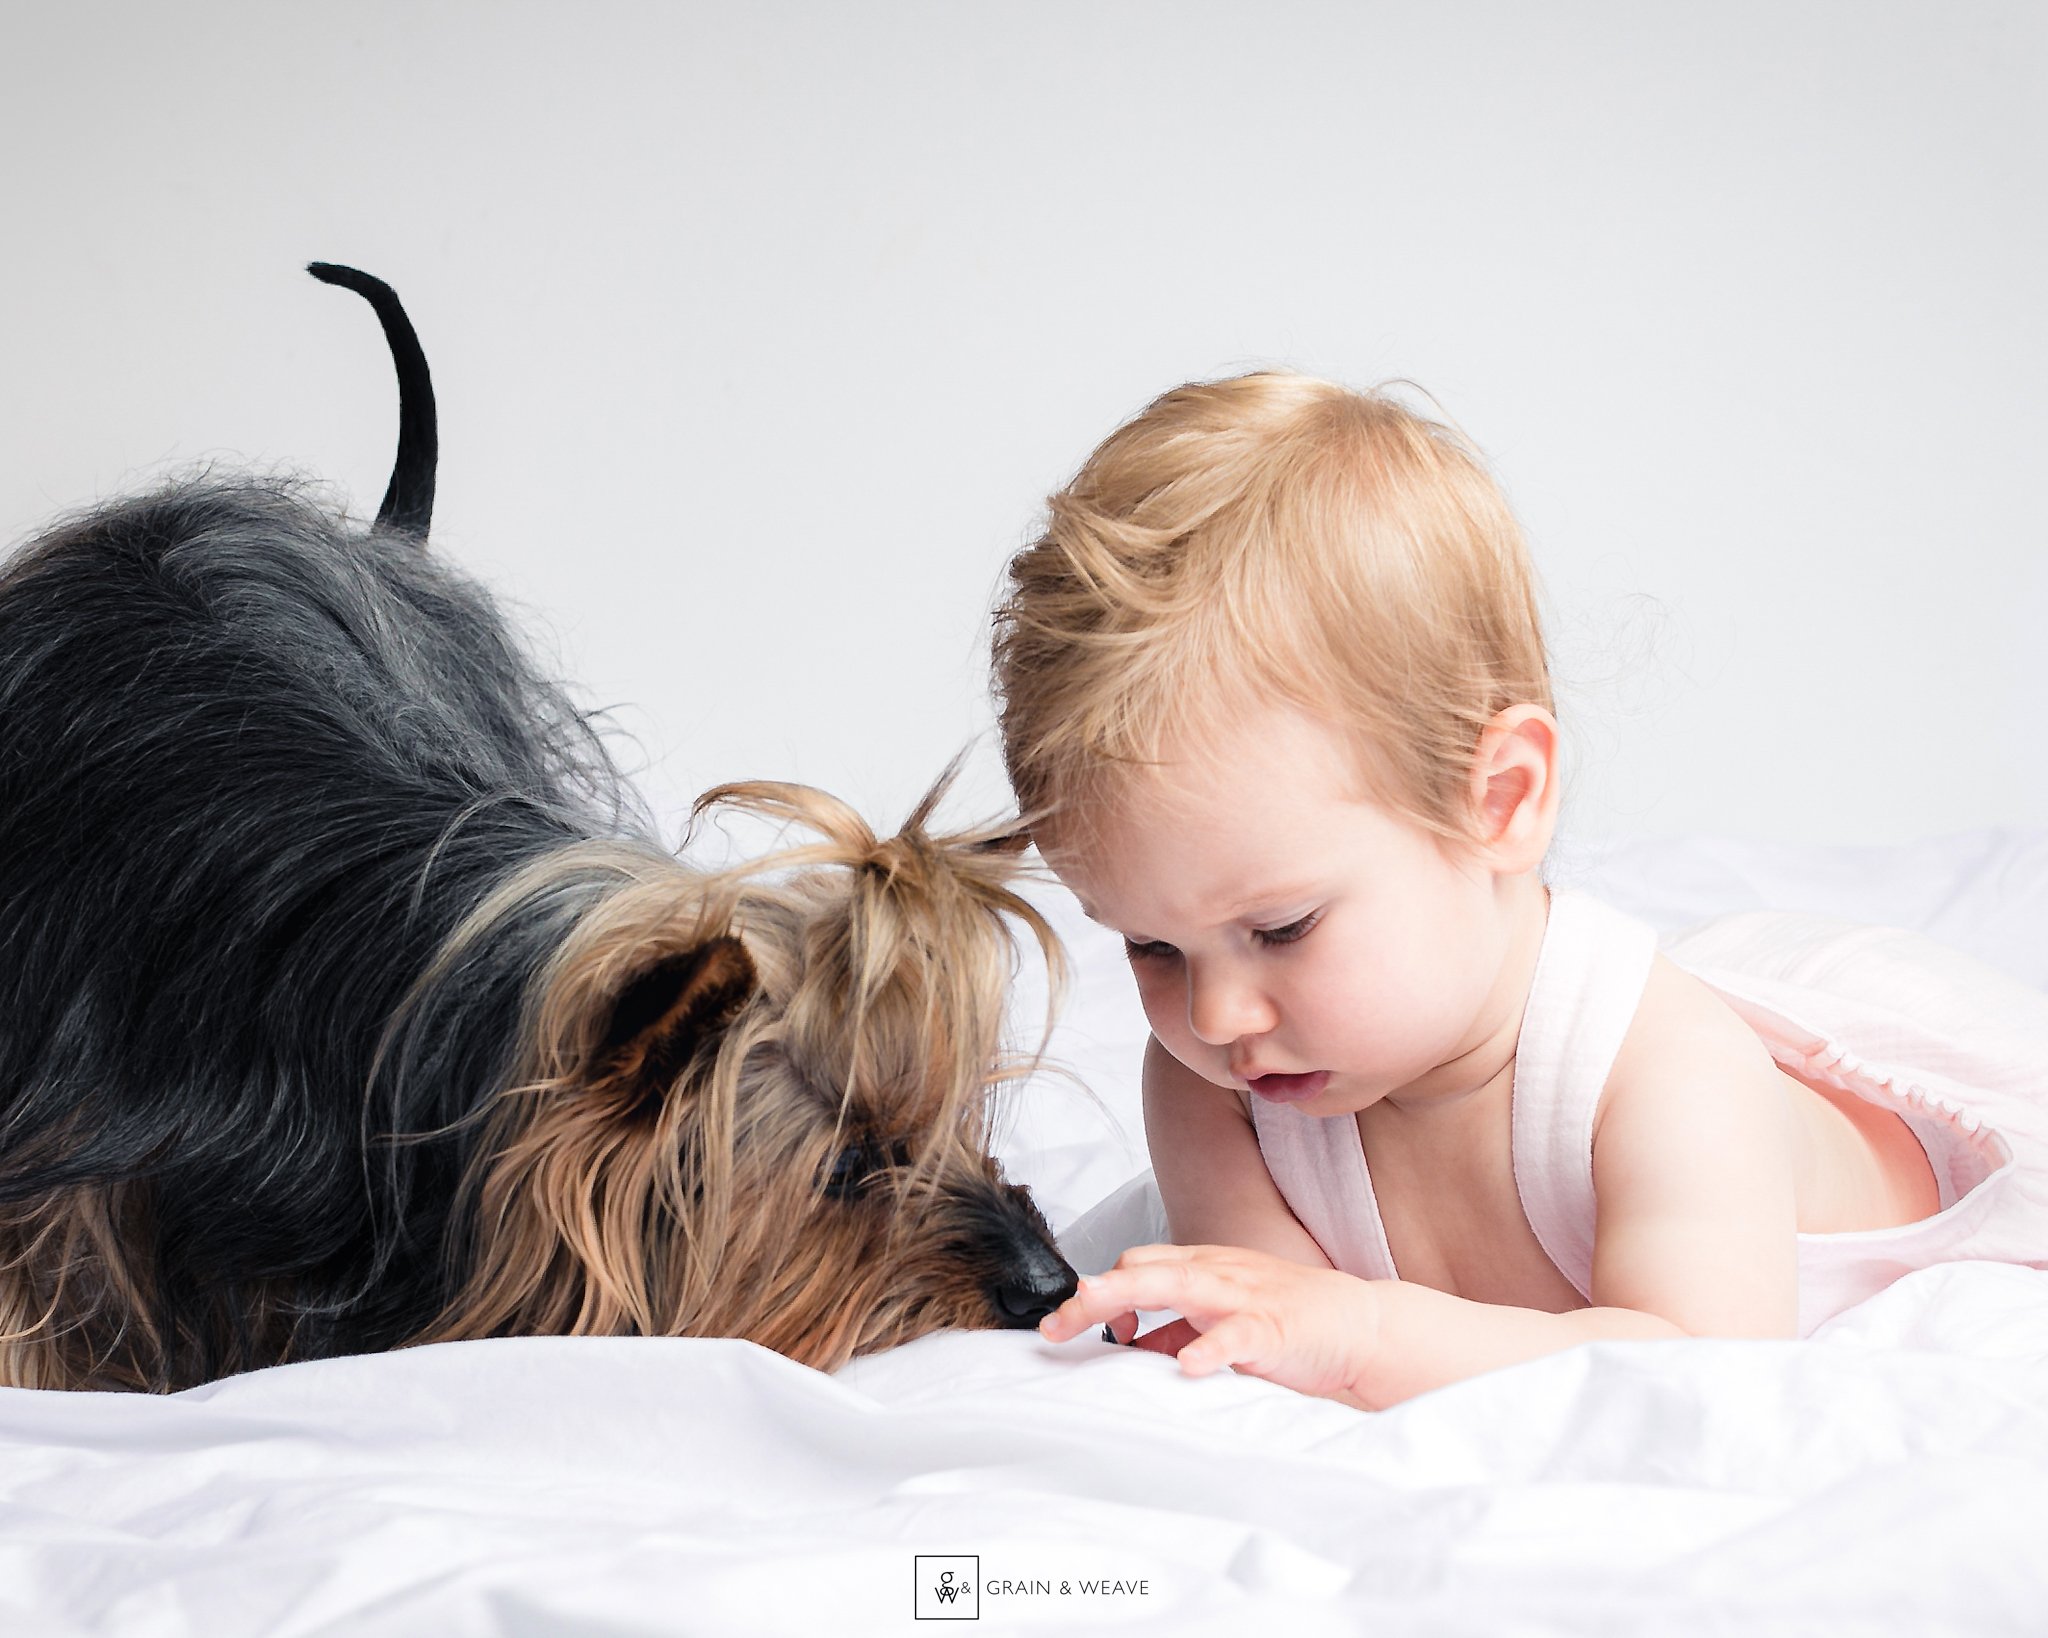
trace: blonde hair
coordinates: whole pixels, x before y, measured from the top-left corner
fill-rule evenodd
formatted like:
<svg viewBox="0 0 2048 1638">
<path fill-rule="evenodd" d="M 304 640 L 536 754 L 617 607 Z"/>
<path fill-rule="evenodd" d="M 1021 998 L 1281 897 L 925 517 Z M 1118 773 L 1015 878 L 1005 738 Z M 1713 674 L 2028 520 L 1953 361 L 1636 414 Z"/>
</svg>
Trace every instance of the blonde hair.
<svg viewBox="0 0 2048 1638">
<path fill-rule="evenodd" d="M 1159 764 L 1253 701 L 1286 703 L 1336 727 L 1351 740 L 1371 792 L 1441 838 L 1471 835 L 1470 768 L 1482 728 L 1510 704 L 1552 705 L 1533 574 L 1519 526 L 1476 452 L 1459 434 L 1390 398 L 1287 372 L 1263 372 L 1172 389 L 1100 444 L 1070 484 L 1051 498 L 1045 532 L 1013 559 L 994 634 L 994 675 L 1005 764 L 1027 823 L 1042 824 L 1118 775 Z"/>
</svg>

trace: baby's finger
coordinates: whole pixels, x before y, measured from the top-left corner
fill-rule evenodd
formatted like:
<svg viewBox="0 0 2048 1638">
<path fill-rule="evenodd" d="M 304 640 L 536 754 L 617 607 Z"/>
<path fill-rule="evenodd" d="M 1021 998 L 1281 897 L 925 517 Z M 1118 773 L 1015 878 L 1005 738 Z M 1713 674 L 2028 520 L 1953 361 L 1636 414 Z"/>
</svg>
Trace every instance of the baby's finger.
<svg viewBox="0 0 2048 1638">
<path fill-rule="evenodd" d="M 1082 1276 L 1074 1294 L 1041 1320 L 1038 1327 L 1041 1335 L 1055 1342 L 1070 1340 L 1107 1322 L 1112 1327 L 1112 1337 L 1134 1335 L 1137 1323 L 1134 1304 L 1125 1300 L 1104 1275 Z"/>
<path fill-rule="evenodd" d="M 1063 1324 L 1072 1317 L 1077 1330 L 1143 1310 L 1167 1310 L 1197 1318 L 1187 1301 L 1193 1293 L 1188 1265 L 1175 1261 L 1160 1261 L 1132 1267 L 1118 1266 L 1103 1273 L 1082 1277 L 1074 1294 L 1053 1315 Z"/>
<path fill-rule="evenodd" d="M 1188 1315 L 1199 1322 L 1203 1317 L 1189 1302 L 1198 1293 L 1190 1281 L 1190 1266 L 1176 1262 L 1157 1262 L 1129 1268 L 1119 1266 L 1103 1273 L 1081 1277 L 1075 1293 L 1039 1323 L 1041 1334 L 1054 1341 L 1064 1341 L 1109 1322 L 1118 1322 L 1142 1310 L 1164 1310 Z M 1119 1324 L 1116 1335 L 1129 1335 Z"/>
<path fill-rule="evenodd" d="M 1255 1367 L 1269 1340 L 1265 1323 L 1257 1317 L 1238 1312 L 1223 1319 L 1182 1348 L 1176 1356 L 1184 1374 L 1193 1377 L 1205 1376 L 1232 1365 Z"/>
<path fill-rule="evenodd" d="M 1124 1268 L 1163 1262 L 1189 1262 L 1191 1248 L 1174 1244 L 1147 1244 L 1128 1248 L 1119 1255 L 1116 1268 Z"/>
</svg>

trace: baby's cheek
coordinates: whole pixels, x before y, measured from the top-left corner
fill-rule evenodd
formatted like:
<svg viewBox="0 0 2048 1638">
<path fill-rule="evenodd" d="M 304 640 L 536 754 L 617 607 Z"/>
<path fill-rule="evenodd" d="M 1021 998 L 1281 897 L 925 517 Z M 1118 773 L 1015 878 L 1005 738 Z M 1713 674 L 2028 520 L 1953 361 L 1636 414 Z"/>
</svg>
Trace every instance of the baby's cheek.
<svg viewBox="0 0 2048 1638">
<path fill-rule="evenodd" d="M 1351 986 L 1315 997 L 1315 1018 L 1307 1032 L 1333 1046 L 1333 1057 L 1354 1059 L 1352 1067 L 1413 1068 L 1409 1060 L 1419 1053 L 1426 1056 L 1430 1044 L 1451 1027 L 1461 1003 L 1461 981 L 1419 961 L 1360 975 Z"/>
<path fill-rule="evenodd" d="M 1228 1072 L 1227 1054 L 1197 1037 L 1188 1025 L 1184 987 L 1172 978 L 1154 975 L 1139 977 L 1140 998 L 1153 1035 L 1182 1066 L 1215 1085 L 1233 1087 Z"/>
<path fill-rule="evenodd" d="M 1212 1085 L 1234 1089 L 1238 1084 L 1230 1078 L 1226 1053 L 1194 1036 L 1184 1029 L 1176 1035 L 1162 1032 L 1155 1028 L 1155 1033 L 1168 1051 L 1182 1066 Z"/>
<path fill-rule="evenodd" d="M 1155 970 L 1160 964 L 1152 962 L 1133 962 L 1133 969 L 1143 1010 L 1154 1035 L 1178 1057 L 1182 1057 L 1182 1043 L 1192 1039 L 1187 1020 L 1184 989 L 1174 976 Z"/>
</svg>

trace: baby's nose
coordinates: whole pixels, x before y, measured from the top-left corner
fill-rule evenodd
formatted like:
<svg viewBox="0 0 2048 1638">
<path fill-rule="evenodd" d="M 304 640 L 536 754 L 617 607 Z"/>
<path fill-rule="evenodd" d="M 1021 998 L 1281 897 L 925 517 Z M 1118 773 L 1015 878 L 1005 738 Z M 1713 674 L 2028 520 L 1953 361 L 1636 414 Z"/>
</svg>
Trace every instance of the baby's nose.
<svg viewBox="0 0 2048 1638">
<path fill-rule="evenodd" d="M 1264 1033 L 1272 1027 L 1271 1008 L 1257 989 L 1230 974 L 1198 975 L 1190 973 L 1188 996 L 1188 1023 L 1193 1035 L 1210 1046 L 1227 1046 L 1244 1037 Z"/>
</svg>

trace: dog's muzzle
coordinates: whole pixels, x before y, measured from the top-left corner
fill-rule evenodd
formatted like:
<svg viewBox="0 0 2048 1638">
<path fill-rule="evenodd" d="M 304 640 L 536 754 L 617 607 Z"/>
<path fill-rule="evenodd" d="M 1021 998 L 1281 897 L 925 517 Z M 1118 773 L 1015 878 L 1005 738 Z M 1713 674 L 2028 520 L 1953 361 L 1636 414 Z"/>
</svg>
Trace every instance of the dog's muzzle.
<svg viewBox="0 0 2048 1638">
<path fill-rule="evenodd" d="M 1004 1186 L 1002 1270 L 988 1292 L 1001 1329 L 1029 1329 L 1075 1293 L 1079 1276 L 1056 1249 L 1049 1229 L 1026 1190 L 1013 1186 Z"/>
</svg>

